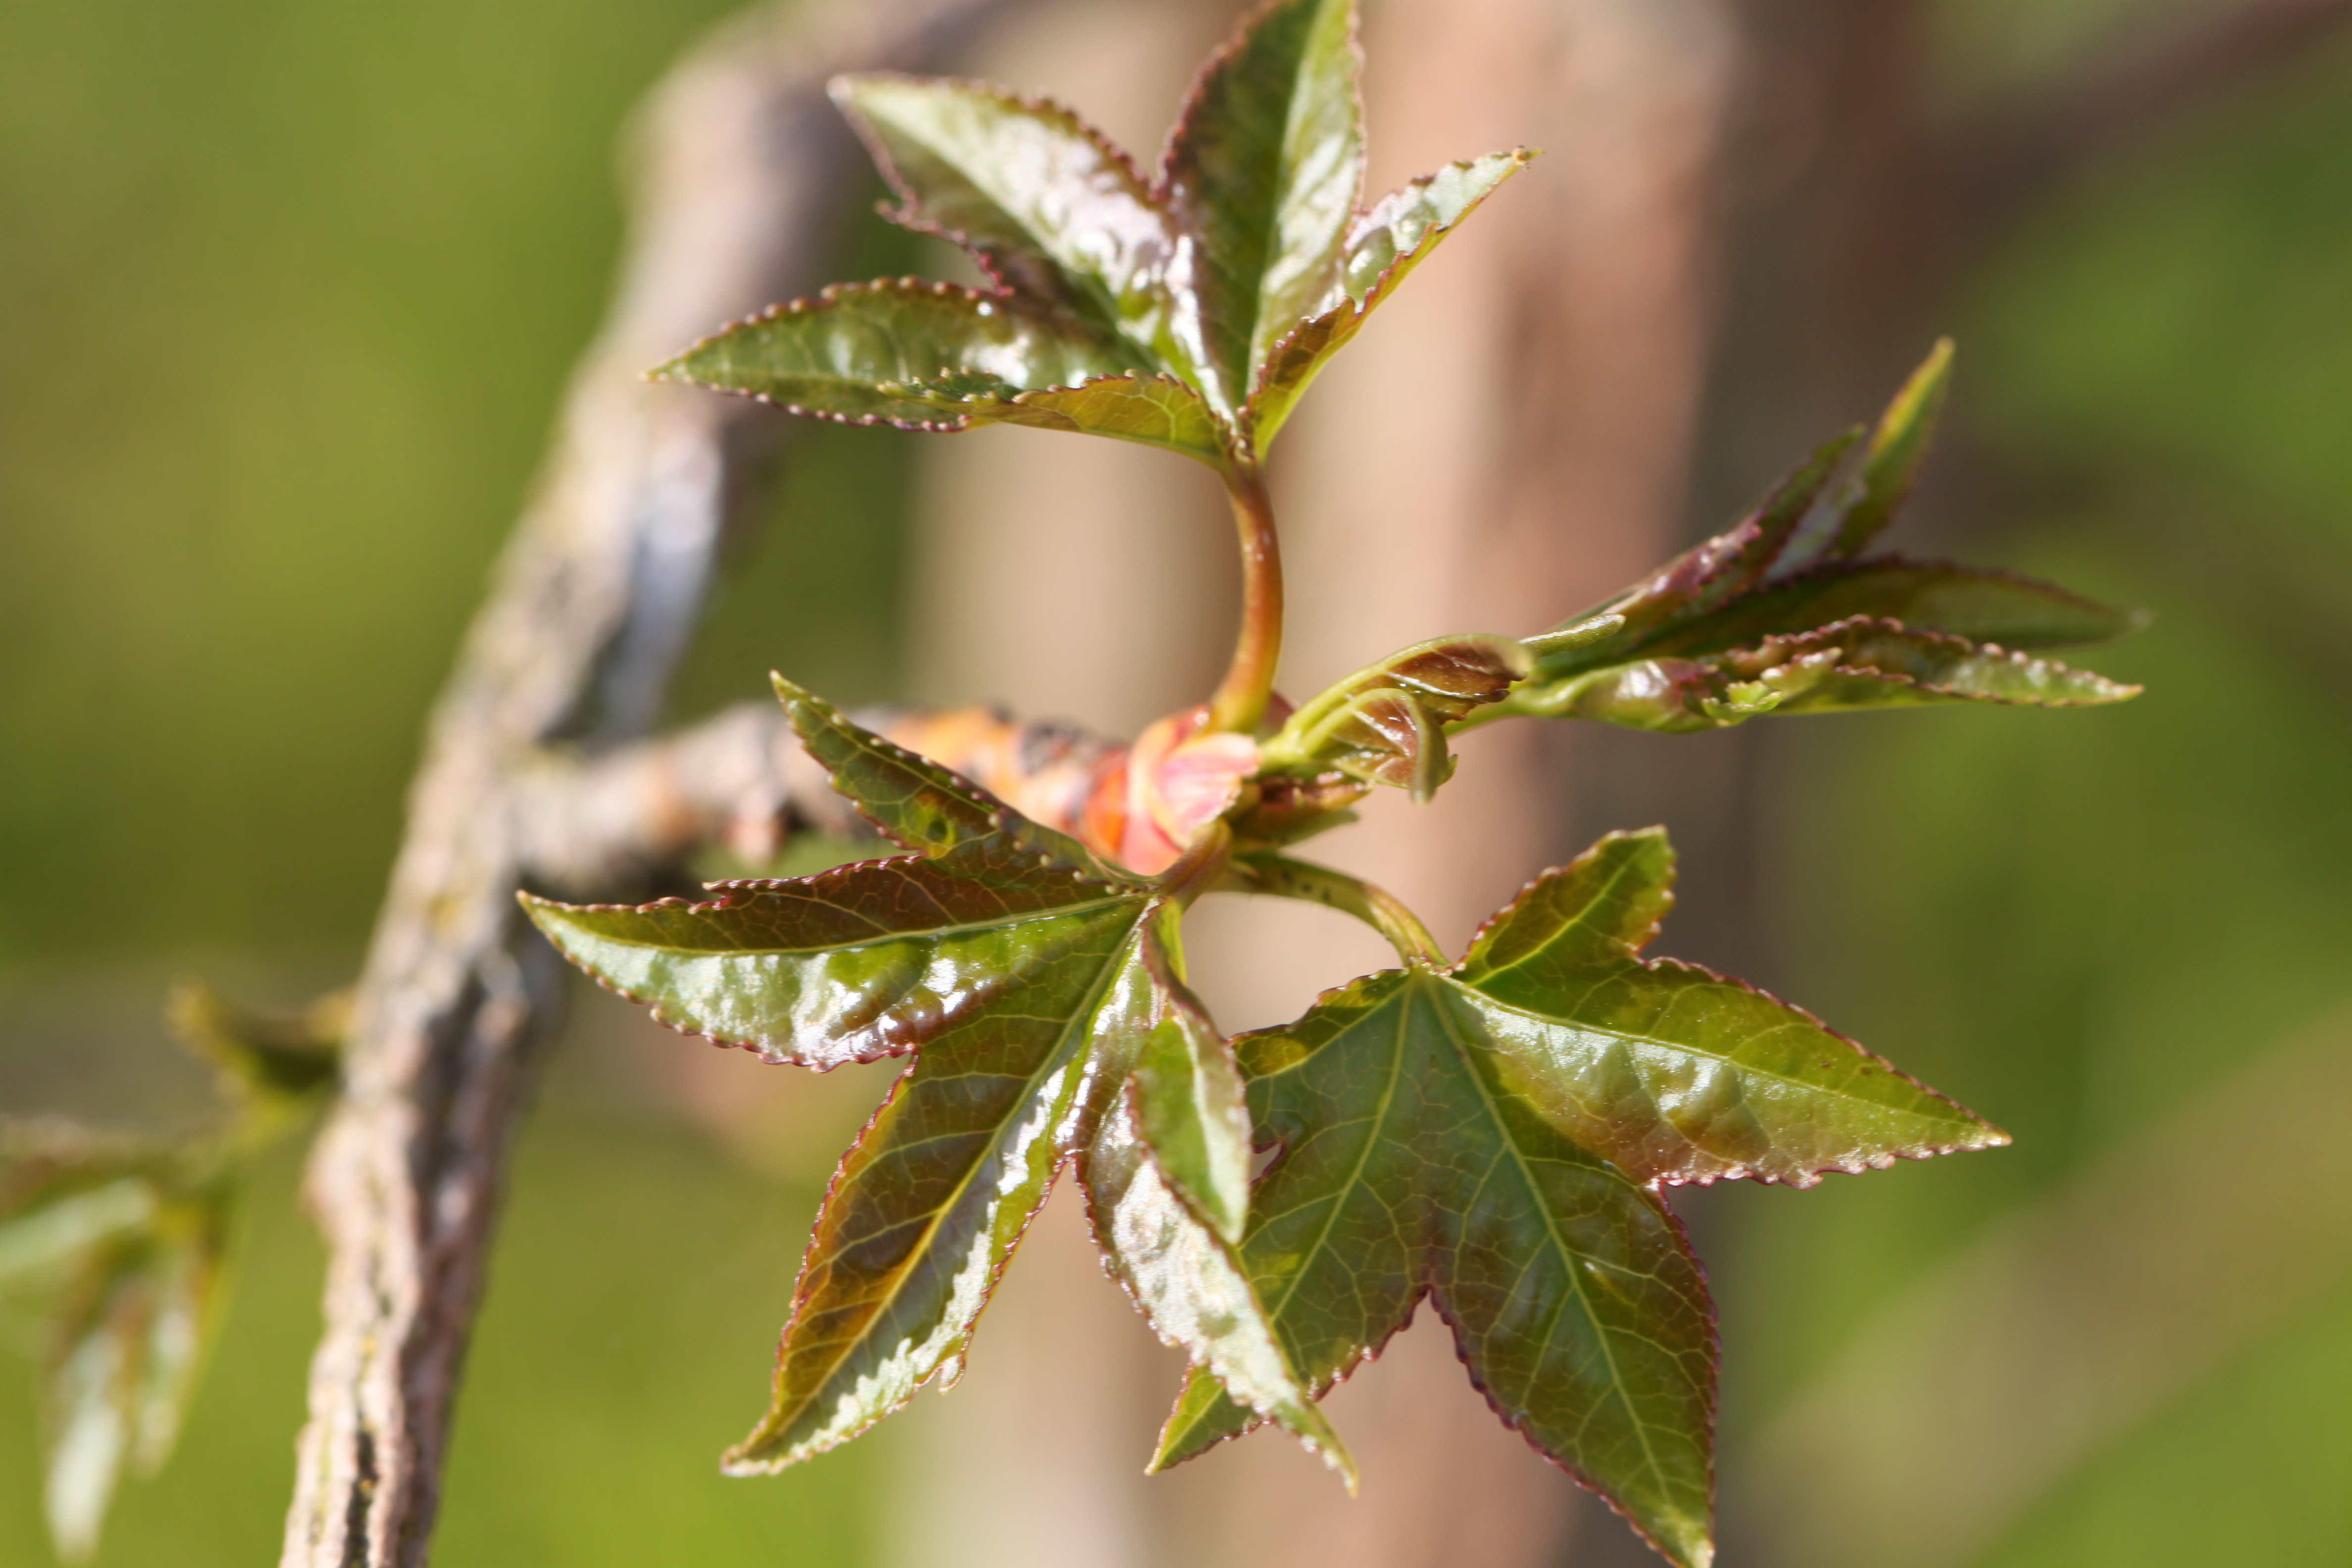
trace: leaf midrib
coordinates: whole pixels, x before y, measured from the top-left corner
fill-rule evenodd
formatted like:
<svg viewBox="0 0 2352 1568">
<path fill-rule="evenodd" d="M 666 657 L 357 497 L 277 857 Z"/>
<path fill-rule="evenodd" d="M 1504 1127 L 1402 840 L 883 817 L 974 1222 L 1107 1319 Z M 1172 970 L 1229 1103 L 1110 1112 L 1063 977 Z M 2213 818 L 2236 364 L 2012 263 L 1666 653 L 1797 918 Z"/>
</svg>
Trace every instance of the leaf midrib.
<svg viewBox="0 0 2352 1568">
<path fill-rule="evenodd" d="M 1611 1334 L 1595 1311 L 1578 1264 L 1586 1256 L 1562 1237 L 1542 1188 L 1528 1168 L 1525 1155 L 1503 1119 L 1492 1093 L 1442 999 L 1432 1007 L 1465 1074 L 1474 1083 L 1501 1145 L 1507 1150 L 1559 1254 L 1567 1262 L 1564 1270 L 1588 1321 L 1593 1323 L 1612 1384 L 1640 1436 L 1645 1464 L 1663 1492 L 1671 1489 L 1650 1435 L 1651 1423 L 1644 1419 L 1626 1386 Z"/>
<path fill-rule="evenodd" d="M 894 931 L 879 931 L 872 937 L 847 942 L 798 947 L 721 948 L 691 947 L 665 942 L 633 942 L 628 945 L 693 958 L 762 958 L 846 953 L 893 942 L 950 939 L 957 936 L 999 931 L 1025 924 L 1088 914 L 1126 904 L 1145 905 L 1150 901 L 1150 894 L 1113 894 L 1079 903 L 993 918 Z"/>
<path fill-rule="evenodd" d="M 1956 1116 L 1932 1117 L 1927 1112 L 1869 1099 L 1847 1089 L 1835 1089 L 1698 1047 L 1632 1031 L 1550 1016 L 1503 1001 L 1469 984 L 1449 975 L 1437 977 L 1475 996 L 1477 1004 L 1556 1028 L 1577 1030 L 1716 1062 L 1756 1077 L 1881 1112 L 1906 1114 L 1964 1126 L 1968 1123 Z M 1620 969 L 1655 973 L 1652 965 L 1641 960 L 1623 960 Z M 1845 1050 L 1858 1051 L 1850 1042 L 1840 1041 Z M 1860 1060 L 1865 1068 L 1871 1064 L 1866 1056 Z"/>
<path fill-rule="evenodd" d="M 777 1424 L 779 1433 L 786 1431 L 830 1388 L 857 1347 L 867 1342 L 872 1327 L 895 1305 L 915 1270 L 913 1260 L 929 1256 L 943 1218 L 957 1208 L 993 1152 L 1001 1146 L 1005 1125 L 1034 1100 L 1037 1084 L 1071 1056 L 1072 1037 L 1089 1027 L 1115 975 L 1122 973 L 1133 957 L 1133 945 L 1145 922 L 1139 919 L 1127 942 L 1121 943 L 1114 959 L 1106 962 L 1082 1005 L 1073 1012 L 1059 1041 L 1042 1057 L 1039 1066 L 1024 1079 L 1024 1089 L 1011 1110 L 992 1128 L 985 1152 L 971 1162 L 949 1195 L 934 1207 L 925 1225 L 924 1235 L 908 1255 L 909 1262 L 897 1270 L 889 1287 L 867 1313 L 856 1336 L 835 1342 L 842 1348 L 824 1366 L 822 1376 L 785 1420 Z M 1048 1191 L 1062 1162 L 1058 1157 L 1047 1178 Z"/>
</svg>

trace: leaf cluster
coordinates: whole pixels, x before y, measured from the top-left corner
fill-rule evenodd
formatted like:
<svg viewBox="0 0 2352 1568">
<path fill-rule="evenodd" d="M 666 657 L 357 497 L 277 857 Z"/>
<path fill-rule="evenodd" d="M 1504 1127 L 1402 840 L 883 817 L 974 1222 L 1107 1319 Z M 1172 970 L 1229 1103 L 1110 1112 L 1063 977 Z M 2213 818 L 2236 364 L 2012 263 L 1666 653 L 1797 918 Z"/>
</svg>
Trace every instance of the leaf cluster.
<svg viewBox="0 0 2352 1568">
<path fill-rule="evenodd" d="M 2127 630 L 2131 616 L 2015 575 L 1866 552 L 1906 500 L 1930 441 L 1950 365 L 1941 344 L 1875 425 L 1834 438 L 1733 527 L 1549 633 L 1439 637 L 1379 660 L 1294 709 L 1270 697 L 1282 596 L 1259 460 L 1307 384 L 1412 268 L 1529 155 L 1518 151 L 1459 163 L 1361 208 L 1362 143 L 1350 0 L 1273 0 L 1207 63 L 1151 178 L 1067 110 L 978 83 L 861 75 L 834 89 L 897 193 L 896 221 L 961 244 L 990 275 L 987 289 L 901 280 L 838 287 L 723 330 L 658 373 L 819 416 L 939 430 L 1023 423 L 1167 447 L 1223 469 L 1244 528 L 1245 632 L 1215 701 L 1157 723 L 1055 821 L 1036 820 L 778 677 L 776 688 L 803 745 L 898 853 L 805 878 L 711 883 L 708 900 L 580 907 L 526 896 L 528 914 L 572 961 L 672 1027 L 802 1067 L 911 1058 L 833 1181 L 800 1273 L 766 1416 L 724 1461 L 732 1473 L 769 1471 L 825 1451 L 959 1372 L 993 1286 L 1059 1173 L 1074 1172 L 1108 1269 L 1192 1369 L 1152 1459 L 1159 1468 L 1272 1420 L 1353 1480 L 1349 1458 L 1316 1403 L 1432 1300 L 1492 1408 L 1678 1564 L 1709 1562 L 1716 1347 L 1708 1291 L 1663 1189 L 1733 1178 L 1791 1184 L 2007 1142 L 2000 1131 L 1791 1005 L 1701 967 L 1644 956 L 1671 903 L 1675 861 L 1661 830 L 1613 835 L 1534 881 L 1454 958 L 1390 894 L 1286 852 L 1383 785 L 1427 801 L 1454 773 L 1454 734 L 1506 717 L 1586 719 L 1679 733 L 1788 714 L 1962 701 L 2075 707 L 2135 692 L 2041 654 Z M 1307 899 L 1370 922 L 1391 941 L 1401 963 L 1332 990 L 1293 1024 L 1226 1040 L 1186 983 L 1181 921 L 1199 898 L 1225 891 Z"/>
<path fill-rule="evenodd" d="M 184 1139 L 110 1135 L 58 1120 L 0 1121 L 0 1310 L 26 1319 L 38 1359 L 47 1524 L 59 1554 L 72 1561 L 90 1556 L 122 1474 L 152 1475 L 173 1450 L 220 1308 L 235 1217 L 249 1163 L 315 1103 L 335 1079 L 346 998 L 337 995 L 292 1018 L 251 1013 L 193 986 L 175 996 L 172 1016 L 184 1044 L 212 1065 L 231 1113 L 224 1126 Z"/>
</svg>

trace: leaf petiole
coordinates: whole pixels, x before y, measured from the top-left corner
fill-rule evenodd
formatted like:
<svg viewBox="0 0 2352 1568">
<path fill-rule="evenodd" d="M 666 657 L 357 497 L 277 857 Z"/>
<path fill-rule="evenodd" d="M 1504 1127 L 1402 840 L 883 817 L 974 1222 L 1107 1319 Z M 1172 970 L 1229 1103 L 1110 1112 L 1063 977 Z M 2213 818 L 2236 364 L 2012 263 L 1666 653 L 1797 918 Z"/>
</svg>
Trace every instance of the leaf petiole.
<svg viewBox="0 0 2352 1568">
<path fill-rule="evenodd" d="M 1256 459 L 1241 453 L 1231 458 L 1222 468 L 1238 531 L 1244 577 L 1242 625 L 1231 665 L 1211 700 L 1209 731 L 1253 734 L 1265 714 L 1279 658 L 1283 633 L 1284 593 L 1277 534 L 1271 502 Z"/>
<path fill-rule="evenodd" d="M 1257 854 L 1234 862 L 1227 874 L 1234 890 L 1315 901 L 1358 918 L 1380 931 L 1408 963 L 1444 969 L 1450 962 L 1429 931 L 1403 903 L 1384 889 L 1339 870 L 1274 854 Z"/>
</svg>

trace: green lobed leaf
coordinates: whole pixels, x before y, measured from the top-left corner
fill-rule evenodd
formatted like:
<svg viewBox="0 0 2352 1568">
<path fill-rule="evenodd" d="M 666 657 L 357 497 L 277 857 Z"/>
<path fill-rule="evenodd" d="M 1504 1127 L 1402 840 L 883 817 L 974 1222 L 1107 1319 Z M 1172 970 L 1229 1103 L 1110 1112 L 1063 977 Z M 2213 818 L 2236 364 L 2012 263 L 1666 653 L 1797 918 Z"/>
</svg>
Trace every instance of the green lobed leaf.
<svg viewBox="0 0 2352 1568">
<path fill-rule="evenodd" d="M 1223 427 L 1197 393 L 1183 383 L 1166 375 L 1128 375 L 1095 379 L 1076 386 L 1022 391 L 978 376 L 896 384 L 886 389 L 892 395 L 959 417 L 968 426 L 1003 424 L 1095 435 L 1166 448 L 1216 465 L 1226 451 Z"/>
<path fill-rule="evenodd" d="M 1403 1327 L 1424 1290 L 1435 1299 L 1475 1383 L 1505 1421 L 1608 1498 L 1677 1563 L 1707 1562 L 1715 1346 L 1705 1284 L 1655 1184 L 1747 1177 L 1811 1185 L 1822 1173 L 2004 1142 L 2001 1133 L 1792 1007 L 1696 967 L 1640 957 L 1671 904 L 1672 855 L 1662 831 L 1610 835 L 1570 867 L 1545 874 L 1482 931 L 1459 965 L 1385 971 L 1328 994 L 1298 1023 L 1236 1041 L 1261 1135 L 1281 1151 L 1256 1188 L 1241 1257 L 1300 1374 L 1324 1390 Z M 1196 1375 L 1163 1433 L 1160 1464 L 1175 1463 L 1250 1426 L 1251 1416 Z"/>
<path fill-rule="evenodd" d="M 1355 212 L 1363 163 L 1353 0 L 1275 0 L 1255 12 L 1204 67 L 1171 134 L 1163 166 L 1164 200 L 1189 240 L 1171 259 L 1170 290 L 1193 315 L 1200 390 L 1225 416 L 1237 418 L 1265 354 L 1322 294 Z"/>
<path fill-rule="evenodd" d="M 1379 1350 L 1428 1293 L 1449 1322 L 1472 1378 L 1507 1423 L 1606 1495 L 1679 1563 L 1702 1563 L 1707 1556 L 1708 1445 L 1714 1387 L 1712 1319 L 1698 1266 L 1657 1194 L 1563 1136 L 1506 1088 L 1493 1048 L 1464 1029 L 1443 975 L 1419 969 L 1381 972 L 1328 994 L 1297 1024 L 1237 1040 L 1261 1131 L 1283 1151 L 1256 1190 L 1243 1259 L 1299 1374 L 1323 1389 Z M 1252 1416 L 1196 1373 L 1163 1431 L 1159 1465 L 1174 1464 L 1255 1424 Z"/>
<path fill-rule="evenodd" d="M 1485 1035 L 1504 1055 L 1506 1081 L 1554 1124 L 1638 1180 L 1688 1184 L 1743 1177 L 1810 1187 L 1827 1171 L 1856 1173 L 1895 1161 L 2003 1145 L 2007 1136 L 1801 1011 L 1739 983 L 1675 961 L 1640 959 L 1671 906 L 1675 860 L 1663 829 L 1609 835 L 1567 868 L 1545 873 L 1485 927 L 1453 975 Z"/>
<path fill-rule="evenodd" d="M 1248 1131 L 1235 1067 L 1172 962 L 1177 908 L 1160 883 L 1107 869 L 1077 843 L 1024 819 L 956 775 L 868 732 L 781 679 L 777 688 L 807 749 L 877 826 L 930 852 L 846 866 L 803 879 L 714 885 L 712 901 L 580 907 L 525 897 L 525 909 L 567 956 L 673 1026 L 816 1068 L 913 1050 L 917 1058 L 839 1167 L 803 1267 L 765 1419 L 724 1461 L 732 1474 L 775 1470 L 848 1440 L 905 1403 L 926 1380 L 955 1377 L 981 1310 L 1059 1168 L 1081 1160 L 1112 1265 L 1160 1333 L 1230 1386 L 1241 1405 L 1288 1425 L 1338 1464 L 1345 1459 L 1298 1384 L 1229 1252 L 1247 1209 Z"/>
<path fill-rule="evenodd" d="M 1014 289 L 1066 302 L 1132 346 L 1135 370 L 1160 371 L 1170 323 L 1162 271 L 1177 240 L 1169 216 L 1125 153 L 1075 113 L 1054 102 L 1023 97 L 990 84 L 876 73 L 836 77 L 830 89 L 901 200 L 897 221 L 954 239 Z"/>
<path fill-rule="evenodd" d="M 1259 356 L 1246 416 L 1259 452 L 1266 450 L 1307 386 L 1396 288 L 1496 188 L 1531 162 L 1536 153 L 1521 148 L 1453 163 L 1384 197 L 1352 224 L 1328 289 Z"/>
<path fill-rule="evenodd" d="M 1408 789 L 1417 801 L 1426 802 L 1453 772 L 1444 726 L 1501 699 L 1534 667 L 1529 653 L 1517 639 L 1488 634 L 1463 634 L 1416 644 L 1351 675 L 1299 708 L 1262 749 L 1262 770 L 1268 773 L 1312 774 L 1331 769 L 1355 780 Z"/>
<path fill-rule="evenodd" d="M 1106 329 L 1024 298 L 907 279 L 832 286 L 816 297 L 775 307 L 704 340 L 652 374 L 656 378 L 747 395 L 803 415 L 855 423 L 887 423 L 921 430 L 961 430 L 968 420 L 891 389 L 957 375 L 983 375 L 993 384 L 1022 390 L 1067 386 L 1141 369 L 1139 353 Z"/>
</svg>

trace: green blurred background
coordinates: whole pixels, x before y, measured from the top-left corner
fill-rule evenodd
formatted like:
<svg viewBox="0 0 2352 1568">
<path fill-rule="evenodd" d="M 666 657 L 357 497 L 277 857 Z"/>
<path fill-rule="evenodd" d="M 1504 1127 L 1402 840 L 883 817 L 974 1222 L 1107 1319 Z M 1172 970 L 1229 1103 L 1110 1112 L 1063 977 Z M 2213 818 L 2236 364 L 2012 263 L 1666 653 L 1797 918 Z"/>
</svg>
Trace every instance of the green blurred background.
<svg viewBox="0 0 2352 1568">
<path fill-rule="evenodd" d="M 379 8 L 300 0 L 14 0 L 0 10 L 0 1109 L 184 1121 L 204 1103 L 158 1018 L 169 981 L 198 972 L 256 998 L 295 1001 L 352 972 L 388 865 L 422 716 L 532 470 L 563 375 L 597 320 L 619 230 L 610 150 L 626 108 L 719 0 L 421 0 Z M 1947 315 L 1965 351 L 1957 430 L 1972 478 L 1966 551 L 2156 609 L 2154 628 L 2095 661 L 2152 695 L 2097 714 L 1933 713 L 1780 728 L 1765 746 L 1767 891 L 1789 989 L 2016 1133 L 2014 1152 L 1706 1208 L 1727 1327 L 1730 1478 L 1850 1342 L 1975 1243 L 2197 1108 L 2265 1055 L 2345 1030 L 2352 972 L 2352 55 L 2336 48 L 2175 126 L 2158 145 L 2049 198 L 1964 280 Z M 562 1056 L 529 1137 L 459 1426 L 440 1561 L 448 1564 L 865 1562 L 890 1435 L 760 1486 L 721 1482 L 709 1457 L 753 1412 L 772 1325 L 852 1084 L 811 1112 L 805 1150 L 747 1169 L 591 1043 Z M 2280 1295 L 2267 1322 L 2149 1382 L 2129 1419 L 2045 1479 L 1977 1558 L 1987 1565 L 2352 1563 L 2352 1237 L 2322 1231 L 2292 1289 L 2253 1269 L 2232 1288 Z M 809 431 L 774 518 L 742 551 L 679 698 L 684 710 L 752 692 L 773 664 L 853 701 L 896 689 L 906 468 L 890 432 Z M 267 1561 L 275 1551 L 316 1307 L 318 1249 L 291 1207 L 297 1161 L 283 1157 L 252 1206 L 234 1311 L 177 1460 L 122 1496 L 100 1562 L 187 1568 Z M 1952 5 L 1944 59 L 1955 86 L 2031 70 L 2112 4 Z M 43 1563 L 29 1373 L 0 1365 L 0 1563 Z M 2177 1146 L 2226 1202 L 2294 1205 L 2263 1176 L 2266 1139 L 2341 1138 L 2336 1106 L 2285 1104 L 2257 1137 Z M 872 234 L 859 268 L 899 265 Z"/>
</svg>

